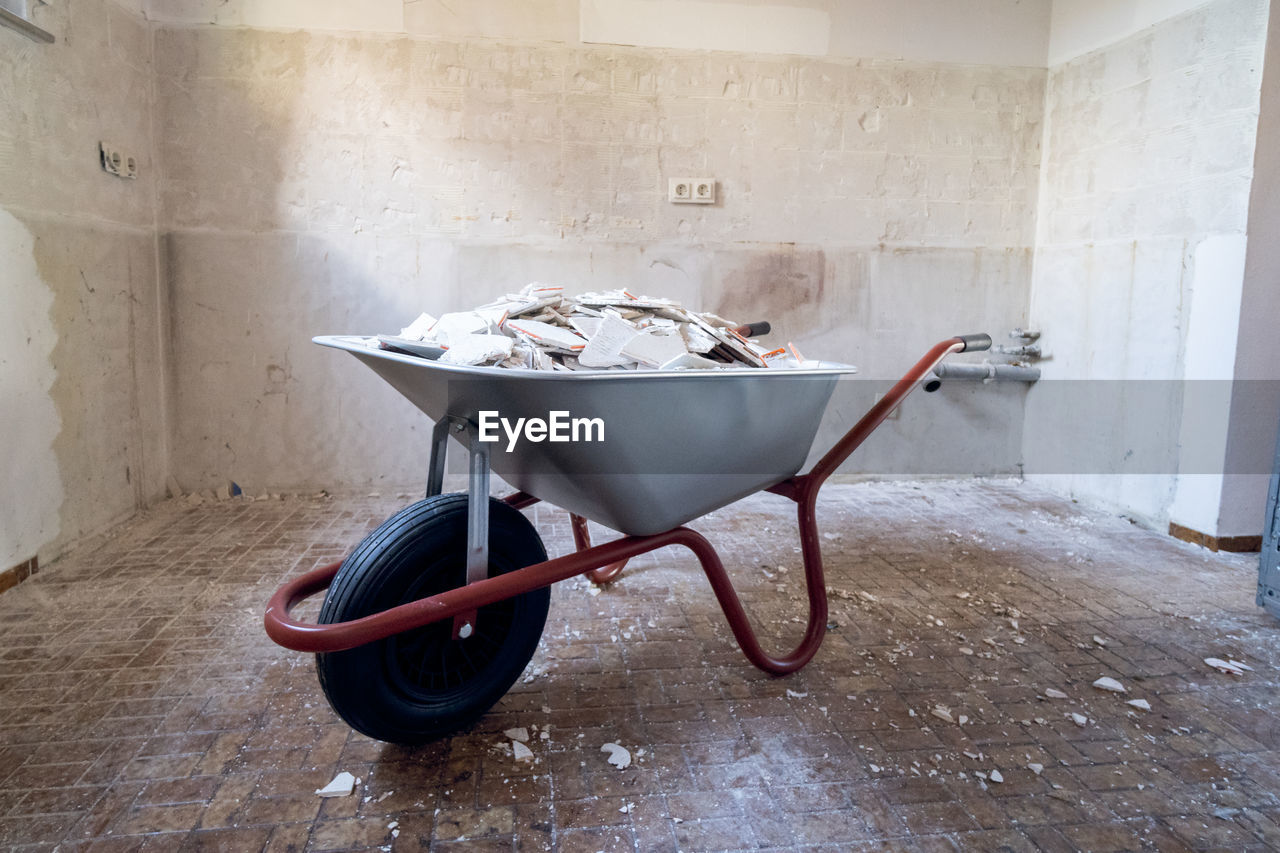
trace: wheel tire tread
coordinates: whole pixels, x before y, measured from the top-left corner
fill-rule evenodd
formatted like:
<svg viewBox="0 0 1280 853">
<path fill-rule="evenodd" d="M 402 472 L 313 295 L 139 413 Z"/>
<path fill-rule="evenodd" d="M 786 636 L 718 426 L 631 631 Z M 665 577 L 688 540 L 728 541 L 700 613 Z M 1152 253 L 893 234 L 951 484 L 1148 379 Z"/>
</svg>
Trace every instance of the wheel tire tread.
<svg viewBox="0 0 1280 853">
<path fill-rule="evenodd" d="M 468 496 L 464 493 L 433 496 L 400 510 L 365 538 L 343 563 L 320 609 L 320 624 L 348 621 L 371 613 L 386 584 L 396 584 L 405 568 L 391 568 L 423 544 L 423 537 L 458 536 L 452 525 L 464 524 Z M 369 716 L 378 712 L 352 698 L 342 682 L 341 672 L 345 665 L 338 657 L 365 650 L 369 654 L 380 654 L 384 640 L 345 652 L 316 655 L 316 668 L 319 682 L 331 706 L 350 726 L 376 739 L 409 744 L 425 742 L 462 727 L 480 716 L 509 689 L 534 653 L 549 607 L 549 588 L 545 587 L 517 595 L 525 614 L 509 630 L 520 633 L 517 654 L 524 657 L 518 672 L 492 682 L 472 706 L 426 721 L 413 732 Z M 508 571 L 548 559 L 535 528 L 517 509 L 490 498 L 490 546 L 509 566 Z M 495 685 L 505 681 L 500 693 L 486 700 Z M 438 523 L 448 524 L 437 532 L 431 529 Z"/>
</svg>

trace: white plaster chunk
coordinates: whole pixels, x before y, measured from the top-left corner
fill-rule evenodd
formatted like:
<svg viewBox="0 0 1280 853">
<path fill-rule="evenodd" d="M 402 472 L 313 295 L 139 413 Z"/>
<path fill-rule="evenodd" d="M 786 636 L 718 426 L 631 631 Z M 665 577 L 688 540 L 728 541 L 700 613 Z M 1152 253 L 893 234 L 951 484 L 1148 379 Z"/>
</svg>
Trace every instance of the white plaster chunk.
<svg viewBox="0 0 1280 853">
<path fill-rule="evenodd" d="M 533 752 L 526 744 L 518 740 L 512 740 L 511 743 L 513 752 L 513 756 L 516 761 L 529 761 L 533 759 Z"/>
<path fill-rule="evenodd" d="M 737 325 L 716 315 L 689 311 L 673 300 L 638 296 L 623 290 L 566 297 L 562 288 L 535 284 L 471 311 L 449 312 L 436 319 L 425 313 L 401 331 L 401 336 L 381 335 L 371 338 L 345 338 L 450 364 L 495 366 L 500 368 L 562 371 L 658 369 L 677 370 L 705 370 L 729 367 L 790 368 L 807 365 L 793 344 L 769 350 L 737 333 Z"/>
<path fill-rule="evenodd" d="M 1239 676 L 1244 674 L 1247 671 L 1253 671 L 1251 667 L 1238 661 L 1232 660 L 1225 660 L 1214 657 L 1204 658 L 1204 663 L 1220 672 Z"/>
<path fill-rule="evenodd" d="M 660 365 L 658 369 L 665 370 L 712 369 L 722 367 L 720 363 L 702 357 L 693 353 L 685 352 Z"/>
<path fill-rule="evenodd" d="M 687 354 L 683 338 L 677 333 L 664 333 L 646 330 L 630 339 L 622 348 L 621 354 L 643 365 L 656 368 L 676 358 Z"/>
<path fill-rule="evenodd" d="M 620 770 L 626 769 L 631 763 L 631 754 L 627 749 L 615 743 L 610 742 L 602 745 L 600 752 L 608 753 L 606 761 L 610 764 Z"/>
<path fill-rule="evenodd" d="M 555 348 L 576 352 L 583 350 L 587 344 L 587 340 L 572 330 L 535 320 L 522 320 L 508 320 L 507 325 L 511 328 L 539 344 Z"/>
<path fill-rule="evenodd" d="M 512 351 L 513 339 L 501 335 L 483 334 L 454 335 L 450 339 L 449 349 L 440 357 L 440 362 L 458 365 L 476 365 L 509 356 Z"/>
<path fill-rule="evenodd" d="M 353 793 L 356 779 L 351 773 L 344 771 L 337 774 L 327 785 L 315 791 L 318 796 L 327 798 L 348 796 Z"/>
<path fill-rule="evenodd" d="M 422 341 L 437 323 L 437 318 L 427 313 L 421 313 L 417 319 L 401 330 L 400 337 L 412 340 Z"/>
<path fill-rule="evenodd" d="M 529 740 L 529 732 L 526 726 L 508 729 L 504 731 L 504 735 L 513 741 L 526 742 Z"/>
<path fill-rule="evenodd" d="M 1126 704 L 1143 711 L 1151 711 L 1151 704 L 1145 699 L 1134 699 L 1126 702 Z"/>
<path fill-rule="evenodd" d="M 599 320 L 596 331 L 578 357 L 579 363 L 586 367 L 601 368 L 617 366 L 627 364 L 630 360 L 622 356 L 622 350 L 639 332 L 632 324 L 613 314 L 609 314 Z"/>
<path fill-rule="evenodd" d="M 1104 676 L 1099 678 L 1092 683 L 1092 686 L 1101 690 L 1118 693 L 1127 693 L 1127 689 L 1117 680 L 1113 678 Z"/>
<path fill-rule="evenodd" d="M 1068 698 L 1067 694 L 1064 692 L 1055 688 L 1046 688 L 1044 692 L 1045 696 L 1051 699 L 1064 699 Z"/>
</svg>

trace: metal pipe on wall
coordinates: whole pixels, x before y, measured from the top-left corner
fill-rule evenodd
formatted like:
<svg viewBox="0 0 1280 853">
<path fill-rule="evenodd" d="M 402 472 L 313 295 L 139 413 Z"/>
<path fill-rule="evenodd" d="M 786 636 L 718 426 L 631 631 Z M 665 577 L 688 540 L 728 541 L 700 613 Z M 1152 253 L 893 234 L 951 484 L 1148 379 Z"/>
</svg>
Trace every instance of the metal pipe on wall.
<svg viewBox="0 0 1280 853">
<path fill-rule="evenodd" d="M 1031 383 L 1039 380 L 1041 373 L 1040 368 L 1006 364 L 960 364 L 944 363 L 937 366 L 929 377 L 925 379 L 923 387 L 926 392 L 936 391 L 941 385 L 942 380 L 954 380 L 994 382 L 1022 382 Z"/>
</svg>

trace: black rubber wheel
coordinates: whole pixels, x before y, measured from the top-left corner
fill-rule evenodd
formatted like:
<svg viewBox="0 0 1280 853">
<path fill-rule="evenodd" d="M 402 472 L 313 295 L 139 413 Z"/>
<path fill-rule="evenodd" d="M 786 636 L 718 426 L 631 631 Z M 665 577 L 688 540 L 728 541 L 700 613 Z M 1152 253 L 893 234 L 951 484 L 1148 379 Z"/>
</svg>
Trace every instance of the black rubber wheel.
<svg viewBox="0 0 1280 853">
<path fill-rule="evenodd" d="M 463 641 L 452 639 L 452 618 L 346 651 L 316 654 L 319 681 L 331 706 L 351 727 L 375 739 L 402 744 L 423 743 L 456 731 L 478 719 L 506 693 L 532 658 L 544 627 L 550 599 L 549 586 L 479 609 L 473 635 Z M 448 494 L 422 500 L 399 511 L 368 536 L 344 562 L 327 593 L 319 618 L 322 625 L 352 620 L 465 584 L 467 495 Z M 491 577 L 548 559 L 536 529 L 520 512 L 500 501 L 489 500 L 489 552 Z"/>
</svg>

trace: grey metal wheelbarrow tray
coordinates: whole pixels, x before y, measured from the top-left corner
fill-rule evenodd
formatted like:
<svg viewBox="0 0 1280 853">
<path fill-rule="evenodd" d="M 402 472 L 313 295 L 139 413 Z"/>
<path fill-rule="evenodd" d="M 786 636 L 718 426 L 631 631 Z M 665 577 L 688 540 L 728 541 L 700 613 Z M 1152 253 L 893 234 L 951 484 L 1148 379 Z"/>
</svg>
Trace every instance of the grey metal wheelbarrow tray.
<svg viewBox="0 0 1280 853">
<path fill-rule="evenodd" d="M 316 337 L 316 343 L 349 351 L 434 421 L 450 418 L 476 422 L 481 411 L 495 411 L 513 423 L 519 418 L 545 418 L 554 410 L 604 421 L 603 440 L 558 443 L 518 441 L 510 451 L 505 434 L 490 449 L 490 466 L 508 483 L 547 502 L 630 536 L 664 532 L 793 476 L 802 468 L 838 378 L 856 371 L 852 366 L 825 361 L 795 369 L 731 368 L 717 370 L 557 372 L 457 366 L 370 347 L 343 337 Z"/>
</svg>

